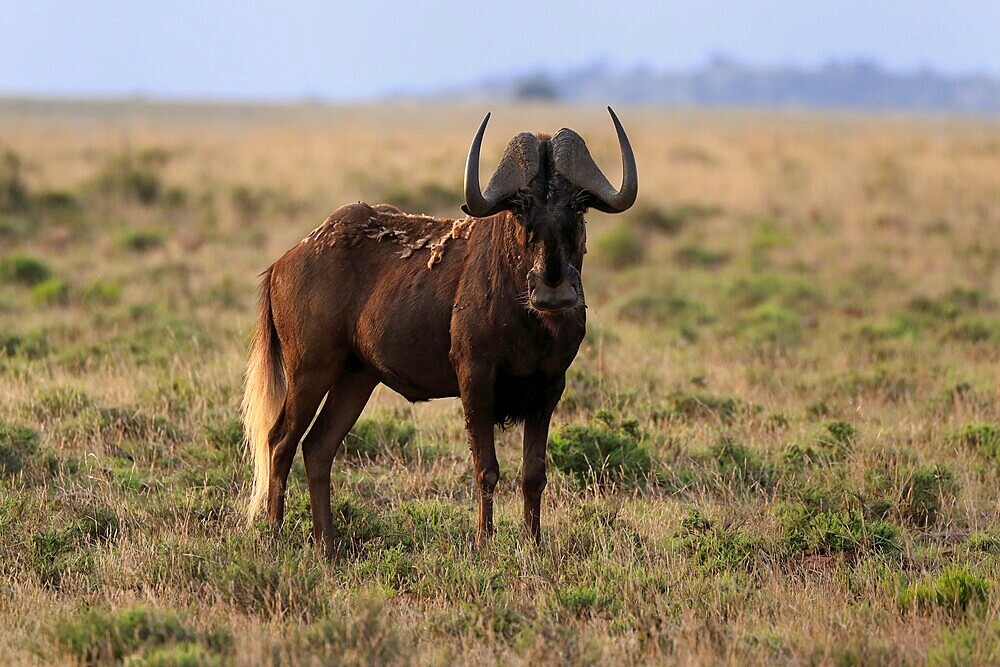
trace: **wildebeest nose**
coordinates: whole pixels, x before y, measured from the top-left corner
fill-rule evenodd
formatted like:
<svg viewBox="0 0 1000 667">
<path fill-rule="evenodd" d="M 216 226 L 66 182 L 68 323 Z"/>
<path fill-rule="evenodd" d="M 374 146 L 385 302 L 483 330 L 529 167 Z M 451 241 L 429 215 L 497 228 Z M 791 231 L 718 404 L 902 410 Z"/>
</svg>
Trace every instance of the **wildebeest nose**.
<svg viewBox="0 0 1000 667">
<path fill-rule="evenodd" d="M 531 289 L 529 297 L 532 305 L 539 310 L 554 311 L 569 308 L 577 303 L 578 295 L 575 287 L 567 280 L 554 287 L 549 286 L 543 283 L 538 284 Z"/>
</svg>

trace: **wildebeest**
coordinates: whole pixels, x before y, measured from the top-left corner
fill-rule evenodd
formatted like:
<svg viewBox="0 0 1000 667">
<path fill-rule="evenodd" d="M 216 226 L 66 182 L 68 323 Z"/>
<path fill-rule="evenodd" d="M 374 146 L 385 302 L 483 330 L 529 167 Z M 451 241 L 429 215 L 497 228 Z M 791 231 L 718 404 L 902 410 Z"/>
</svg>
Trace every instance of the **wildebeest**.
<svg viewBox="0 0 1000 667">
<path fill-rule="evenodd" d="M 343 206 L 262 274 L 258 319 L 252 338 L 243 405 L 245 432 L 254 463 L 251 520 L 266 502 L 268 521 L 277 529 L 282 522 L 287 477 L 300 439 L 307 476 L 315 542 L 329 558 L 335 550 L 330 494 L 331 462 L 377 385 L 383 383 L 411 401 L 459 396 L 463 406 L 479 498 L 477 545 L 493 533 L 493 494 L 500 475 L 494 444 L 494 426 L 524 422 L 522 485 L 526 531 L 538 542 L 541 495 L 546 484 L 546 447 L 550 417 L 565 387 L 565 375 L 585 335 L 585 305 L 581 274 L 586 240 L 584 214 L 590 208 L 618 214 L 633 205 L 638 189 L 635 157 L 623 128 L 610 106 L 623 161 L 623 185 L 616 191 L 594 162 L 581 136 L 566 128 L 553 135 L 522 133 L 511 139 L 484 191 L 479 186 L 479 151 L 490 115 L 486 115 L 470 147 L 466 165 L 464 219 L 452 220 L 406 214 L 391 206 L 359 203 Z"/>
</svg>

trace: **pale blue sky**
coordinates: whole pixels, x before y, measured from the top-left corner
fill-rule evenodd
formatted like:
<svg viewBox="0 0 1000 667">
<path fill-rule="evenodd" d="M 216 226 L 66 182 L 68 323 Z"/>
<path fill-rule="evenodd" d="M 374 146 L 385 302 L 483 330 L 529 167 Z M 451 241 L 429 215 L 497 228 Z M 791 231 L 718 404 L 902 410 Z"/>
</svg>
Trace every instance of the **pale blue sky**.
<svg viewBox="0 0 1000 667">
<path fill-rule="evenodd" d="M 690 68 L 720 51 L 752 64 L 817 64 L 833 59 L 869 58 L 897 71 L 929 66 L 942 72 L 979 72 L 1000 76 L 1000 3 L 989 0 L 910 1 L 798 0 L 663 2 L 560 0 L 476 2 L 303 2 L 108 0 L 0 0 L 0 94 L 109 95 L 143 94 L 156 97 L 185 97 L 290 99 L 313 96 L 331 99 L 356 99 L 401 90 L 424 90 L 475 80 L 489 74 L 567 68 L 603 60 L 618 66 L 645 64 L 654 68 Z"/>
</svg>

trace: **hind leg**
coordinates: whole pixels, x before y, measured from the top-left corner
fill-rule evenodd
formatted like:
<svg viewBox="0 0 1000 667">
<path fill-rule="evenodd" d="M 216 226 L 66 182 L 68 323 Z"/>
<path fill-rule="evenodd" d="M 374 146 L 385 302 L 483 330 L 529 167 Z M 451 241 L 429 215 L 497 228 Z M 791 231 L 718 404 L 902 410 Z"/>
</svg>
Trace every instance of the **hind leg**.
<svg viewBox="0 0 1000 667">
<path fill-rule="evenodd" d="M 368 371 L 344 372 L 331 388 L 322 412 L 303 444 L 303 454 L 309 487 L 314 543 L 328 559 L 334 557 L 333 522 L 330 500 L 331 494 L 330 482 L 332 462 L 342 442 L 356 422 L 378 382 Z"/>
<path fill-rule="evenodd" d="M 325 372 L 313 371 L 293 373 L 290 378 L 284 406 L 280 415 L 269 436 L 269 442 L 271 462 L 267 501 L 267 513 L 268 521 L 275 530 L 280 529 L 284 516 L 286 483 L 298 444 L 309 427 L 329 385 L 329 369 Z"/>
</svg>

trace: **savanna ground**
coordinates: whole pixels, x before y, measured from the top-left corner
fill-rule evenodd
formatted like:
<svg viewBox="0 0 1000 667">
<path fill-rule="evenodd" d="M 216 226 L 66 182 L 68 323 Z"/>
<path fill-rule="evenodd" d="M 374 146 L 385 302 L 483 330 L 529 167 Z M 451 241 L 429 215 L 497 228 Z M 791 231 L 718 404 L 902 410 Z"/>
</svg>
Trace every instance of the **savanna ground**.
<svg viewBox="0 0 1000 667">
<path fill-rule="evenodd" d="M 519 428 L 499 435 L 498 531 L 492 545 L 472 550 L 475 498 L 460 406 L 453 399 L 415 406 L 380 390 L 334 466 L 339 559 L 327 565 L 309 545 L 308 503 L 301 463 L 292 472 L 289 519 L 279 540 L 242 520 L 248 474 L 238 413 L 247 336 L 254 320 L 256 275 L 343 202 L 386 201 L 412 211 L 457 215 L 465 154 L 483 107 L 207 107 L 4 102 L 0 109 L 0 653 L 5 663 L 255 664 L 386 663 L 410 664 L 637 663 L 979 664 L 1000 661 L 1000 366 L 1000 123 L 973 120 L 619 109 L 640 161 L 640 204 L 621 217 L 590 213 L 585 271 L 590 327 L 553 425 L 541 549 L 523 539 L 518 488 Z M 601 108 L 499 107 L 488 133 L 484 162 L 492 165 L 514 131 L 576 128 L 615 182 L 619 171 L 613 128 Z"/>
</svg>

